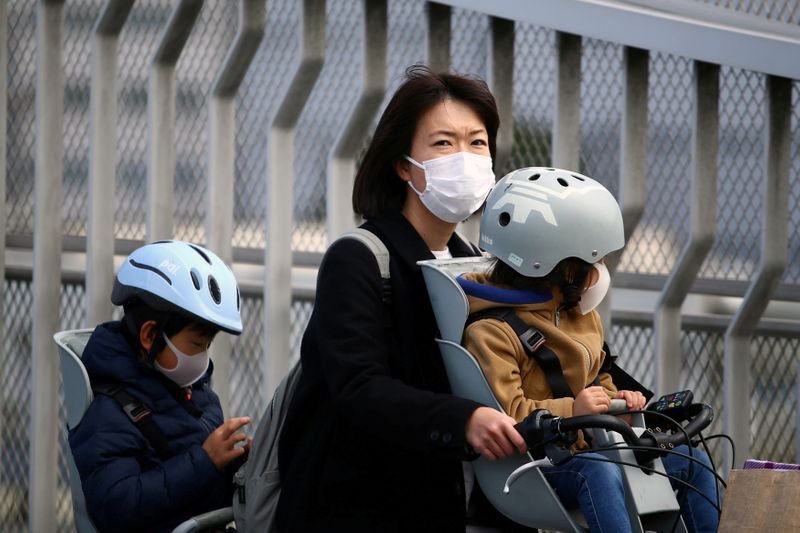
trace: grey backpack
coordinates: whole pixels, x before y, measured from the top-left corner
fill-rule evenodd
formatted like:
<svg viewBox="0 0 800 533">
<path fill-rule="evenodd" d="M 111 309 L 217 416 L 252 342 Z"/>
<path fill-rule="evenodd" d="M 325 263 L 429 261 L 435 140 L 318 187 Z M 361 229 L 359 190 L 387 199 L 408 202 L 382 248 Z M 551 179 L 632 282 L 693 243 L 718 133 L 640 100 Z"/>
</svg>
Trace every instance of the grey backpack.
<svg viewBox="0 0 800 533">
<path fill-rule="evenodd" d="M 252 531 L 265 532 L 274 531 L 276 511 L 281 489 L 281 482 L 278 464 L 278 445 L 287 410 L 301 375 L 301 365 L 298 361 L 279 385 L 260 419 L 246 463 L 234 475 L 233 513 L 237 531 L 246 533 Z M 390 276 L 389 267 L 389 252 L 381 240 L 371 232 L 360 227 L 342 235 L 340 239 L 346 238 L 355 239 L 363 243 L 376 257 L 384 286 L 388 286 Z"/>
</svg>

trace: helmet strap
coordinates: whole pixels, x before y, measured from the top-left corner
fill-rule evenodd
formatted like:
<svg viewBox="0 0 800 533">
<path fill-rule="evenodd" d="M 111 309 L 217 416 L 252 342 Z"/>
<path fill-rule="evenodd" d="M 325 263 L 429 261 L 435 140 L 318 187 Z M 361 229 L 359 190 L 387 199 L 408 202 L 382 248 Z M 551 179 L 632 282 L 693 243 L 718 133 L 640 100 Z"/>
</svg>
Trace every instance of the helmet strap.
<svg viewBox="0 0 800 533">
<path fill-rule="evenodd" d="M 147 353 L 147 362 L 151 364 L 155 361 L 156 356 L 165 348 L 166 344 L 164 338 L 166 326 L 169 319 L 164 317 L 163 324 L 160 321 L 156 321 L 155 332 L 155 337 L 150 349 Z"/>
</svg>

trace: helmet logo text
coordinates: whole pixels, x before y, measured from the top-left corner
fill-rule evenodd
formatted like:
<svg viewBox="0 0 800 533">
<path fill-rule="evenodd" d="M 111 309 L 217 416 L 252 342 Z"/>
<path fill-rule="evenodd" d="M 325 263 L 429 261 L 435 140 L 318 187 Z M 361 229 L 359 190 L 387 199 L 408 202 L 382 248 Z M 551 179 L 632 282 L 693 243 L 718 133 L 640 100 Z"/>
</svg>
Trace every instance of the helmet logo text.
<svg viewBox="0 0 800 533">
<path fill-rule="evenodd" d="M 159 268 L 165 270 L 171 274 L 175 274 L 180 268 L 178 265 L 173 263 L 166 259 L 165 259 L 159 264 Z"/>
</svg>

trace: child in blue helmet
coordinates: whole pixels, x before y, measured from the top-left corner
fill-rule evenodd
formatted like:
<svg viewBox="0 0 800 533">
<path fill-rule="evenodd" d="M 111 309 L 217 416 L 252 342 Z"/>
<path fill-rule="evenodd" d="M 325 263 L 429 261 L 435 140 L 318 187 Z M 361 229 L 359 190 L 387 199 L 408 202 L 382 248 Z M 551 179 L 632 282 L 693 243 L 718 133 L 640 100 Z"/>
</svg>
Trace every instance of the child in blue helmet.
<svg viewBox="0 0 800 533">
<path fill-rule="evenodd" d="M 468 298 L 474 320 L 465 328 L 464 345 L 476 358 L 505 412 L 520 422 L 537 409 L 546 409 L 556 416 L 567 417 L 608 412 L 611 399 L 624 399 L 629 409 L 643 409 L 646 401 L 641 391 L 620 389 L 607 369 L 603 327 L 596 309 L 609 287 L 610 277 L 602 259 L 608 254 L 625 246 L 621 209 L 608 189 L 585 175 L 553 168 L 522 168 L 500 179 L 487 199 L 481 222 L 480 245 L 497 258 L 489 272 L 467 274 L 458 279 Z M 567 506 L 580 506 L 591 531 L 632 531 L 625 505 L 625 489 L 619 467 L 598 456 L 585 455 L 560 465 L 540 469 L 560 498 Z M 687 492 L 681 512 L 689 532 L 717 530 L 718 512 L 710 502 L 715 499 L 715 482 L 706 453 L 692 449 L 693 457 L 702 463 L 690 468 L 688 459 L 672 454 L 662 458 L 666 473 L 696 488 Z M 526 351 L 511 321 L 536 331 L 546 349 L 556 357 L 558 368 L 534 356 L 541 343 Z M 573 446 L 578 450 L 590 447 L 581 435 Z M 684 444 L 675 450 L 688 455 L 690 449 Z M 673 482 L 674 489 L 682 488 L 681 482 Z"/>
<path fill-rule="evenodd" d="M 80 477 L 90 517 L 98 531 L 168 531 L 192 516 L 230 505 L 233 490 L 231 478 L 249 449 L 250 441 L 239 429 L 251 421 L 247 416 L 224 420 L 219 400 L 208 384 L 213 369 L 207 350 L 218 331 L 239 335 L 242 331 L 239 290 L 232 271 L 212 251 L 182 241 L 158 241 L 135 250 L 118 270 L 111 300 L 125 309 L 122 320 L 97 325 L 81 357 L 96 395 L 80 424 L 69 433 L 69 442 Z"/>
</svg>

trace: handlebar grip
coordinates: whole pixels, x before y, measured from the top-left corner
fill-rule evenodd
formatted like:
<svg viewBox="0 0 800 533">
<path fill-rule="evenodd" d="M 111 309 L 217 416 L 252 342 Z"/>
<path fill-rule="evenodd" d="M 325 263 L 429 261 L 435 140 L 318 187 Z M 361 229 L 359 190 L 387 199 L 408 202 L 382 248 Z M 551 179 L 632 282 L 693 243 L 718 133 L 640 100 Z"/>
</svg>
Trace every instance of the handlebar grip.
<svg viewBox="0 0 800 533">
<path fill-rule="evenodd" d="M 633 445 L 638 444 L 638 438 L 630 426 L 625 422 L 615 416 L 604 414 L 592 414 L 560 419 L 559 428 L 562 431 L 575 431 L 590 428 L 600 428 L 617 432 L 621 434 L 626 443 Z"/>
<path fill-rule="evenodd" d="M 708 426 L 713 421 L 714 415 L 714 410 L 709 405 L 697 403 L 691 405 L 686 408 L 687 414 L 690 420 L 683 428 L 685 432 L 676 432 L 664 438 L 657 438 L 657 442 L 675 446 L 688 443 L 686 438 L 687 434 L 690 439 L 695 436 Z"/>
<path fill-rule="evenodd" d="M 612 414 L 624 411 L 628 409 L 626 399 L 612 399 L 610 402 L 608 412 L 610 414 Z"/>
<path fill-rule="evenodd" d="M 644 434 L 640 437 L 641 441 L 640 445 L 649 446 L 654 448 L 669 449 L 685 444 L 690 444 L 687 440 L 687 435 L 689 440 L 695 436 L 708 426 L 713 421 L 714 415 L 714 410 L 708 404 L 692 404 L 686 408 L 690 421 L 687 425 L 683 427 L 683 431 L 672 433 L 649 432 Z M 645 461 L 657 456 L 657 453 L 642 451 L 636 451 L 635 454 L 640 461 Z"/>
</svg>

